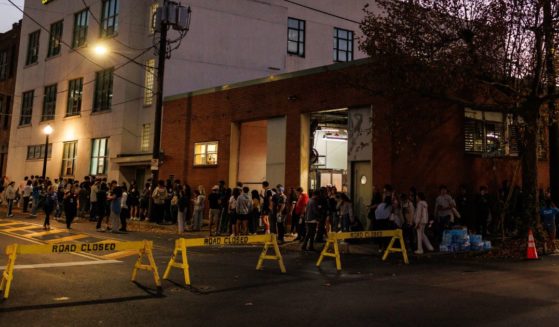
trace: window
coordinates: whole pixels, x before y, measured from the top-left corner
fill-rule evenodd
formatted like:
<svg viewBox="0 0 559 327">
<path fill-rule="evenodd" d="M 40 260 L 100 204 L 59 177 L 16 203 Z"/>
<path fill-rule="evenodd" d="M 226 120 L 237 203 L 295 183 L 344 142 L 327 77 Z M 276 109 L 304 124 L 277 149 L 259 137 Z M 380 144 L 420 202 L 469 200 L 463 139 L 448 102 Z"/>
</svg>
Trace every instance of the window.
<svg viewBox="0 0 559 327">
<path fill-rule="evenodd" d="M 52 120 L 55 118 L 56 101 L 57 91 L 57 86 L 55 83 L 54 85 L 46 86 L 44 92 L 43 110 L 42 117 L 41 121 Z"/>
<path fill-rule="evenodd" d="M 77 141 L 72 141 L 68 142 L 63 142 L 63 152 L 62 163 L 61 176 L 74 176 L 75 168 L 75 163 L 77 151 Z"/>
<path fill-rule="evenodd" d="M 118 27 L 118 0 L 103 0 L 102 6 L 101 21 L 101 30 L 100 35 L 103 39 L 103 37 L 111 37 L 116 35 Z"/>
<path fill-rule="evenodd" d="M 8 50 L 3 50 L 1 51 L 0 52 L 0 81 L 8 79 L 8 78 L 10 74 L 10 69 L 9 54 Z"/>
<path fill-rule="evenodd" d="M 32 113 L 34 96 L 34 91 L 32 90 L 33 91 L 24 92 L 22 95 L 22 105 L 21 110 L 20 125 L 26 125 L 31 124 Z"/>
<path fill-rule="evenodd" d="M 466 108 L 465 111 L 464 133 L 465 137 L 465 151 L 468 153 L 475 153 L 495 156 L 514 155 L 518 155 L 517 129 L 513 121 L 512 116 L 497 112 L 487 112 L 477 111 Z"/>
<path fill-rule="evenodd" d="M 159 6 L 159 4 L 157 3 L 153 3 L 150 7 L 150 15 L 148 21 L 149 23 L 150 21 L 149 30 L 150 34 L 152 34 L 155 32 L 156 18 L 156 13 Z"/>
<path fill-rule="evenodd" d="M 94 104 L 93 111 L 96 112 L 103 111 L 111 109 L 112 98 L 113 94 L 112 92 L 113 84 L 113 67 L 96 73 L 95 89 L 94 100 Z"/>
<path fill-rule="evenodd" d="M 3 110 L 4 114 L 2 118 L 3 121 L 2 126 L 4 130 L 8 130 L 11 118 L 11 109 L 12 97 L 10 96 L 5 96 L 3 102 Z"/>
<path fill-rule="evenodd" d="M 85 9 L 75 14 L 74 19 L 74 27 L 72 41 L 72 47 L 77 48 L 86 45 L 88 26 L 88 9 Z"/>
<path fill-rule="evenodd" d="M 81 110 L 82 95 L 83 87 L 83 78 L 77 78 L 79 79 L 69 80 L 68 93 L 67 107 L 66 116 L 80 115 Z"/>
<path fill-rule="evenodd" d="M 107 166 L 108 162 L 108 138 L 100 138 L 96 139 L 93 139 L 92 145 L 91 162 L 90 171 L 90 175 L 106 175 Z"/>
<path fill-rule="evenodd" d="M 296 55 L 304 58 L 305 52 L 305 21 L 293 18 L 288 18 L 288 53 Z"/>
<path fill-rule="evenodd" d="M 353 60 L 353 41 L 354 35 L 353 31 L 351 31 L 339 28 L 334 28 L 334 61 L 339 62 L 345 62 Z"/>
<path fill-rule="evenodd" d="M 148 152 L 150 148 L 151 132 L 151 126 L 148 122 L 148 124 L 143 124 L 142 127 L 141 142 L 140 146 L 141 152 Z"/>
<path fill-rule="evenodd" d="M 28 40 L 28 44 L 26 61 L 26 65 L 28 65 L 36 63 L 38 59 L 39 46 L 40 30 L 38 30 L 34 32 L 29 34 Z"/>
<path fill-rule="evenodd" d="M 50 57 L 55 56 L 60 54 L 61 46 L 61 41 L 63 30 L 63 21 L 58 21 L 58 22 L 51 24 L 50 30 L 48 50 L 47 57 Z"/>
<path fill-rule="evenodd" d="M 42 145 L 31 145 L 27 147 L 27 160 L 44 159 L 45 151 L 45 144 L 40 144 Z M 48 152 L 47 158 L 51 158 L 52 152 L 52 145 L 53 144 L 49 143 Z"/>
<path fill-rule="evenodd" d="M 202 143 L 195 143 L 194 160 L 194 166 L 198 166 L 217 165 L 218 147 L 218 142 L 206 142 Z"/>
<path fill-rule="evenodd" d="M 144 90 L 144 105 L 149 106 L 147 105 L 152 105 L 153 101 L 153 91 L 154 85 L 155 63 L 155 59 L 150 59 L 146 61 L 146 62 Z"/>
</svg>

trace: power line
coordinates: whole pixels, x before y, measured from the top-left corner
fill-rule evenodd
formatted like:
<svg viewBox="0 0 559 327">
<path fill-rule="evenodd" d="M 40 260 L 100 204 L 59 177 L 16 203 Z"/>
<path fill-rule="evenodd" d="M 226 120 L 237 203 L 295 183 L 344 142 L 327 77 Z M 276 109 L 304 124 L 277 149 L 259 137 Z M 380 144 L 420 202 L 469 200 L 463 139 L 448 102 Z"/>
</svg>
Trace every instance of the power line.
<svg viewBox="0 0 559 327">
<path fill-rule="evenodd" d="M 312 7 L 293 1 L 289 0 L 283 0 L 286 2 L 314 11 L 330 16 L 340 19 L 348 21 L 353 23 L 360 24 L 360 22 L 354 20 L 349 18 L 344 17 L 331 13 Z"/>
<path fill-rule="evenodd" d="M 75 53 L 76 53 L 88 61 L 102 69 L 106 69 L 104 67 L 86 56 L 78 49 L 74 49 L 64 41 L 60 39 L 60 43 L 64 45 L 69 49 L 73 49 Z M 27 13 L 19 7 L 11 0 L 6 0 L 11 4 L 31 20 L 36 24 L 43 30 L 50 34 L 50 31 L 41 24 Z M 125 77 L 120 75 L 113 72 L 113 75 L 131 84 L 144 89 L 154 92 L 154 90 L 131 80 Z"/>
</svg>

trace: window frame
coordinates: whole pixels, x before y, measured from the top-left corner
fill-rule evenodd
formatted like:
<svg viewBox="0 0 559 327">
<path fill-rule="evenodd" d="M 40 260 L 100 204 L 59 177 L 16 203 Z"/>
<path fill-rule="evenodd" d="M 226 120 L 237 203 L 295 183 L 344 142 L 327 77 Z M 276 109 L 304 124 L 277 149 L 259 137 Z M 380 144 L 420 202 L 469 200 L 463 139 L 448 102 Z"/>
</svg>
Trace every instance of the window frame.
<svg viewBox="0 0 559 327">
<path fill-rule="evenodd" d="M 26 58 L 26 66 L 34 64 L 38 62 L 38 58 L 40 46 L 40 35 L 41 30 L 40 29 L 35 31 L 28 34 L 28 42 Z"/>
<path fill-rule="evenodd" d="M 217 166 L 219 162 L 218 158 L 219 156 L 219 141 L 210 141 L 206 142 L 198 142 L 194 143 L 194 147 L 193 166 L 196 167 L 206 167 Z M 209 164 L 208 155 L 215 155 L 215 161 L 210 163 Z M 211 152 L 208 152 L 208 145 L 215 145 L 215 151 Z M 198 146 L 204 146 L 204 150 L 199 153 L 197 151 Z M 197 157 L 203 157 L 203 163 L 197 163 Z"/>
<path fill-rule="evenodd" d="M 287 30 L 287 54 L 293 55 L 304 58 L 305 56 L 306 27 L 306 22 L 307 21 L 291 17 L 288 17 Z M 294 30 L 297 34 L 297 39 L 293 41 L 290 37 L 290 32 Z M 295 43 L 297 48 L 296 51 L 290 51 L 290 43 Z M 297 23 L 297 28 L 293 27 L 290 27 L 290 21 Z"/>
<path fill-rule="evenodd" d="M 26 161 L 44 159 L 45 149 L 45 144 L 42 144 L 38 145 L 27 145 Z M 49 143 L 48 153 L 47 155 L 47 159 L 52 158 L 52 143 Z"/>
<path fill-rule="evenodd" d="M 92 139 L 92 143 L 90 161 L 90 167 L 89 171 L 90 175 L 95 176 L 106 176 L 107 174 L 109 159 L 109 137 L 103 137 L 101 138 L 96 138 Z M 99 170 L 99 167 L 102 167 L 102 171 Z M 99 144 L 95 145 L 97 141 Z"/>
<path fill-rule="evenodd" d="M 89 8 L 86 8 L 74 14 L 74 20 L 72 40 L 72 48 L 74 49 L 82 47 L 87 44 L 88 25 L 89 17 Z"/>
<path fill-rule="evenodd" d="M 345 29 L 336 27 L 334 27 L 334 62 L 348 62 L 354 60 L 354 32 L 350 30 Z M 346 41 L 348 44 L 347 49 L 340 49 L 340 41 Z M 346 60 L 340 60 L 340 53 L 346 53 Z M 340 35 L 341 31 L 347 33 L 347 38 L 342 38 Z"/>
<path fill-rule="evenodd" d="M 43 101 L 43 109 L 41 119 L 41 121 L 47 121 L 55 119 L 56 108 L 57 92 L 57 84 L 53 84 L 45 86 L 44 90 Z"/>
<path fill-rule="evenodd" d="M 101 6 L 100 32 L 100 38 L 108 38 L 115 37 L 118 33 L 118 27 L 119 5 L 119 0 L 103 0 Z"/>
<path fill-rule="evenodd" d="M 81 109 L 83 93 L 83 78 L 77 78 L 68 81 L 68 91 L 66 113 L 66 117 L 81 115 Z"/>
<path fill-rule="evenodd" d="M 142 131 L 140 143 L 140 151 L 143 152 L 148 152 L 150 151 L 151 131 L 151 124 L 149 123 L 144 123 L 146 124 L 142 124 Z"/>
<path fill-rule="evenodd" d="M 77 155 L 77 150 L 78 140 L 63 142 L 62 162 L 61 169 L 61 177 L 75 177 L 75 170 L 76 164 L 75 166 Z M 67 174 L 69 166 L 71 170 L 71 174 Z M 67 164 L 71 163 L 71 165 Z M 72 153 L 69 152 L 72 151 Z"/>
<path fill-rule="evenodd" d="M 144 106 L 150 106 L 153 104 L 153 100 L 155 84 L 155 60 L 156 59 L 153 58 L 146 60 L 145 67 L 144 92 Z"/>
<path fill-rule="evenodd" d="M 31 125 L 32 121 L 33 108 L 34 100 L 34 90 L 30 90 L 22 93 L 22 100 L 19 126 L 22 126 Z"/>
<path fill-rule="evenodd" d="M 4 49 L 0 50 L 0 81 L 2 81 L 6 80 L 10 78 L 11 70 L 10 59 L 10 53 L 9 49 Z"/>
<path fill-rule="evenodd" d="M 113 89 L 113 85 L 114 75 L 113 77 L 114 68 L 110 68 L 96 72 L 94 95 L 93 112 L 97 112 L 110 111 L 112 106 Z"/>
<path fill-rule="evenodd" d="M 63 31 L 63 20 L 60 20 L 51 24 L 50 28 L 48 48 L 47 54 L 47 58 L 53 57 L 61 54 L 61 50 Z"/>
</svg>

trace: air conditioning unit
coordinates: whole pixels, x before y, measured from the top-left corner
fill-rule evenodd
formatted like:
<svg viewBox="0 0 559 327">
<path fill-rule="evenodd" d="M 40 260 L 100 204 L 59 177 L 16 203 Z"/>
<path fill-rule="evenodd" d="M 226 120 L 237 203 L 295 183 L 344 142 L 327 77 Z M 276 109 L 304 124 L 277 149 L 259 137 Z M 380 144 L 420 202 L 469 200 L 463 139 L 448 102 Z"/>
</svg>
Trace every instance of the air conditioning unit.
<svg viewBox="0 0 559 327">
<path fill-rule="evenodd" d="M 176 13 L 177 20 L 176 25 L 172 26 L 175 30 L 184 31 L 188 31 L 190 23 L 190 19 L 191 11 L 190 7 L 178 6 Z"/>
</svg>

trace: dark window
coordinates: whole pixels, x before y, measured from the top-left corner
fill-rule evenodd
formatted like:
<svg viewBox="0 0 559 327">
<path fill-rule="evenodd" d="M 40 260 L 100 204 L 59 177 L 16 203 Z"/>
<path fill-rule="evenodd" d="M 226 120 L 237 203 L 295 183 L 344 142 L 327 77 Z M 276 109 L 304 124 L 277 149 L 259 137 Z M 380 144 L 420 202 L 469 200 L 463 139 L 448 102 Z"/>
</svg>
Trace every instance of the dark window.
<svg viewBox="0 0 559 327">
<path fill-rule="evenodd" d="M 21 110 L 20 125 L 26 125 L 31 124 L 32 112 L 33 108 L 34 92 L 32 89 L 32 91 L 24 92 L 22 95 L 22 105 Z"/>
<path fill-rule="evenodd" d="M 4 50 L 0 51 L 0 80 L 7 80 L 10 74 L 10 69 L 9 52 L 8 50 Z"/>
<path fill-rule="evenodd" d="M 293 18 L 288 18 L 288 53 L 296 55 L 304 58 L 305 52 L 305 21 Z"/>
<path fill-rule="evenodd" d="M 511 153 L 508 140 L 510 138 L 510 134 L 506 128 L 505 117 L 502 113 L 494 112 L 484 112 L 465 109 L 465 119 L 464 123 L 465 141 L 465 151 L 469 153 L 476 153 L 494 156 L 503 156 Z M 507 138 L 507 133 L 509 137 Z"/>
<path fill-rule="evenodd" d="M 2 124 L 2 128 L 6 131 L 9 127 L 10 122 L 11 118 L 11 96 L 5 96 L 3 102 L 3 111 L 0 111 L 4 113 L 1 118 Z"/>
<path fill-rule="evenodd" d="M 116 35 L 118 28 L 118 0 L 103 0 L 102 6 L 101 21 L 101 26 L 100 37 L 110 37 Z"/>
<path fill-rule="evenodd" d="M 51 24 L 48 50 L 47 57 L 50 57 L 55 56 L 60 54 L 61 48 L 61 41 L 63 30 L 63 21 L 58 21 L 58 22 Z"/>
<path fill-rule="evenodd" d="M 69 142 L 63 142 L 63 154 L 62 161 L 61 176 L 74 176 L 75 166 L 75 162 L 77 151 L 77 141 L 73 141 Z"/>
<path fill-rule="evenodd" d="M 113 75 L 113 67 L 96 73 L 95 89 L 94 100 L 94 106 L 93 111 L 95 112 L 99 111 L 110 110 L 112 101 Z"/>
<path fill-rule="evenodd" d="M 68 96 L 66 116 L 70 116 L 75 115 L 79 115 L 81 111 L 82 96 L 83 86 L 83 77 L 78 79 L 70 80 L 68 88 Z"/>
<path fill-rule="evenodd" d="M 55 118 L 56 101 L 57 93 L 57 84 L 53 84 L 55 85 L 46 86 L 44 92 L 43 110 L 42 115 L 42 121 L 51 120 Z"/>
<path fill-rule="evenodd" d="M 40 144 L 42 145 L 31 145 L 27 147 L 27 160 L 44 159 L 45 151 L 45 144 Z M 49 143 L 48 153 L 47 158 L 51 158 L 52 152 L 52 145 L 53 144 Z"/>
<path fill-rule="evenodd" d="M 75 14 L 74 25 L 73 35 L 72 42 L 72 47 L 77 48 L 86 45 L 88 26 L 88 9 L 85 9 Z"/>
<path fill-rule="evenodd" d="M 92 146 L 90 173 L 92 175 L 105 175 L 106 173 L 108 161 L 108 138 L 100 138 L 98 139 L 93 139 Z"/>
<path fill-rule="evenodd" d="M 29 34 L 28 40 L 28 44 L 26 61 L 26 65 L 29 65 L 37 62 L 38 58 L 39 47 L 40 31 L 41 30 L 38 30 L 34 32 Z"/>
<path fill-rule="evenodd" d="M 354 35 L 353 31 L 351 31 L 339 28 L 334 28 L 334 61 L 339 62 L 345 62 L 353 60 L 353 41 Z"/>
</svg>

